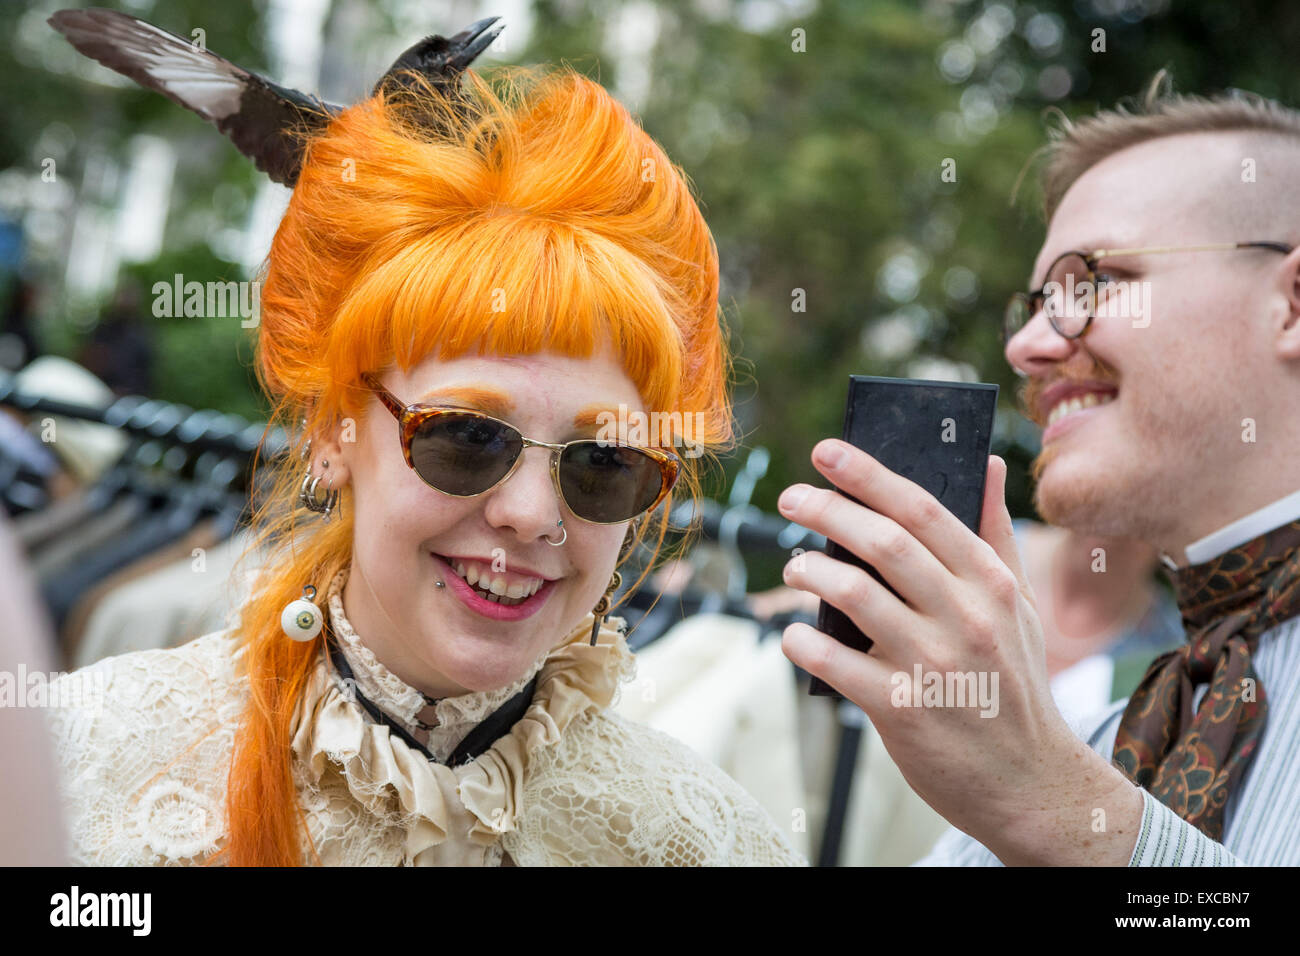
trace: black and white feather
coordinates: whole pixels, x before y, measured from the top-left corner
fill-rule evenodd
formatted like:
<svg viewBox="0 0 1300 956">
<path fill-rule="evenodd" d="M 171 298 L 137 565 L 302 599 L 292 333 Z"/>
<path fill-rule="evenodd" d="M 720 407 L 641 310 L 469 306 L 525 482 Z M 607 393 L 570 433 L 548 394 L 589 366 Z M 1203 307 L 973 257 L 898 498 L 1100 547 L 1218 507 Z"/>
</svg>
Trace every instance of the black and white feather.
<svg viewBox="0 0 1300 956">
<path fill-rule="evenodd" d="M 48 21 L 81 53 L 159 93 L 211 122 L 275 181 L 290 186 L 297 181 L 308 136 L 323 129 L 344 108 L 277 84 L 143 20 L 116 11 L 94 8 L 58 11 Z M 450 91 L 459 75 L 496 37 L 505 25 L 493 26 L 499 18 L 482 19 L 451 38 L 431 35 L 405 51 L 374 87 L 377 91 L 411 84 L 407 70 L 425 73 L 440 90 Z"/>
</svg>

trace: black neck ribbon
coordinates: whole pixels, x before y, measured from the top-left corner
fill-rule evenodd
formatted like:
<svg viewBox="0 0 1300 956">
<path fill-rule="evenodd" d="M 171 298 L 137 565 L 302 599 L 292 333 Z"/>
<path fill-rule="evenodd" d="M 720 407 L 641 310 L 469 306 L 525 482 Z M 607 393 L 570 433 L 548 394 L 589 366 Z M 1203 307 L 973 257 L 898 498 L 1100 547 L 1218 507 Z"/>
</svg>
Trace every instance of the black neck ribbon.
<svg viewBox="0 0 1300 956">
<path fill-rule="evenodd" d="M 470 762 L 485 752 L 523 717 L 531 704 L 540 674 L 537 675 L 522 689 L 476 726 L 460 743 L 446 761 L 446 765 L 454 768 Z M 397 721 L 378 707 L 361 693 L 351 668 L 337 642 L 328 635 L 326 643 L 332 664 L 343 679 L 349 682 L 356 700 L 375 722 L 383 724 L 409 747 L 421 753 L 432 762 L 440 762 Z"/>
</svg>

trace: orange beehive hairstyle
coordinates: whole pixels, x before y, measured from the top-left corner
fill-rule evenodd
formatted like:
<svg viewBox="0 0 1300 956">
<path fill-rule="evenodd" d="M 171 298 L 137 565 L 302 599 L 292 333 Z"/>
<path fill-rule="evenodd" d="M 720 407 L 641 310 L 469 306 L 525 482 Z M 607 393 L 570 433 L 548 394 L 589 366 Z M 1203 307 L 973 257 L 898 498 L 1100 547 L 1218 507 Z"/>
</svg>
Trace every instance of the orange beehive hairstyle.
<svg viewBox="0 0 1300 956">
<path fill-rule="evenodd" d="M 662 549 L 671 500 L 699 496 L 699 466 L 733 445 L 729 388 L 731 363 L 719 307 L 716 247 L 683 174 L 604 88 L 572 71 L 514 68 L 492 85 L 468 70 L 458 109 L 429 86 L 386 99 L 382 93 L 349 108 L 308 144 L 306 160 L 265 266 L 256 365 L 260 382 L 276 405 L 272 420 L 320 434 L 362 414 L 373 395 L 360 383 L 363 373 L 467 354 L 522 355 L 546 351 L 587 358 L 609 341 L 649 411 L 689 413 L 695 427 L 685 436 L 704 456 L 689 457 L 675 493 L 637 535 Z M 295 865 L 319 858 L 305 831 L 291 770 L 290 729 L 324 637 L 303 644 L 284 637 L 280 610 L 310 583 L 321 589 L 352 560 L 352 507 L 327 524 L 292 506 L 303 471 L 297 446 L 259 479 L 253 548 L 266 563 L 239 623 L 250 694 L 236 737 L 227 793 L 228 843 L 212 860 L 238 865 Z"/>
</svg>

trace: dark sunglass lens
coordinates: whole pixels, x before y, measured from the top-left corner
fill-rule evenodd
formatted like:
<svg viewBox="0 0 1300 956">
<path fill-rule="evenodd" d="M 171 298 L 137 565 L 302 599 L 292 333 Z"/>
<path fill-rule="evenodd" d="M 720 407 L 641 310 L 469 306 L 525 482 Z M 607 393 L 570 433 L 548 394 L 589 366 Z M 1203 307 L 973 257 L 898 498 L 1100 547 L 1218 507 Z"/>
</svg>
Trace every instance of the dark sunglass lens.
<svg viewBox="0 0 1300 956">
<path fill-rule="evenodd" d="M 579 517 L 592 521 L 610 523 L 631 519 L 648 509 L 659 495 L 663 484 L 663 476 L 657 460 L 635 448 L 605 444 L 597 440 L 571 444 L 562 455 L 559 470 L 561 487 L 568 507 Z"/>
<path fill-rule="evenodd" d="M 411 440 L 411 455 L 415 471 L 426 483 L 449 494 L 464 496 L 478 494 L 490 489 L 507 473 L 522 449 L 522 439 L 518 432 L 502 423 L 472 414 L 451 413 L 436 416 L 423 424 Z"/>
</svg>

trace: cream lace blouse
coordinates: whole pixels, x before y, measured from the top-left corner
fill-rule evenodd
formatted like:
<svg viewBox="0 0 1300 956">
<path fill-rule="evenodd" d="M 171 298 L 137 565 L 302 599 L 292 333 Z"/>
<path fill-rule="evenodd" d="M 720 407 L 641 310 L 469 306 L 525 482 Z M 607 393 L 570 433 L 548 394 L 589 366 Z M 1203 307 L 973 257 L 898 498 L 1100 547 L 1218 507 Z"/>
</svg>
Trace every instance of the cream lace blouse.
<svg viewBox="0 0 1300 956">
<path fill-rule="evenodd" d="M 621 683 L 633 679 L 635 662 L 612 617 L 590 647 L 591 616 L 509 687 L 427 703 L 423 695 L 388 671 L 362 643 L 344 616 L 340 593 L 345 571 L 331 583 L 327 599 L 331 622 L 360 691 L 444 761 L 471 729 L 540 673 L 532 704 L 514 727 L 474 761 L 454 769 L 427 759 L 368 716 L 322 652 L 292 725 L 293 772 L 312 842 L 325 865 L 801 865 L 807 863 L 768 814 L 735 781 L 680 742 L 608 710 Z M 173 649 L 141 651 L 103 660 L 54 683 L 77 681 L 78 705 L 50 709 L 72 862 L 93 865 L 200 864 L 224 845 L 226 780 L 235 728 L 248 695 L 241 667 L 243 650 L 232 628 Z"/>
</svg>

